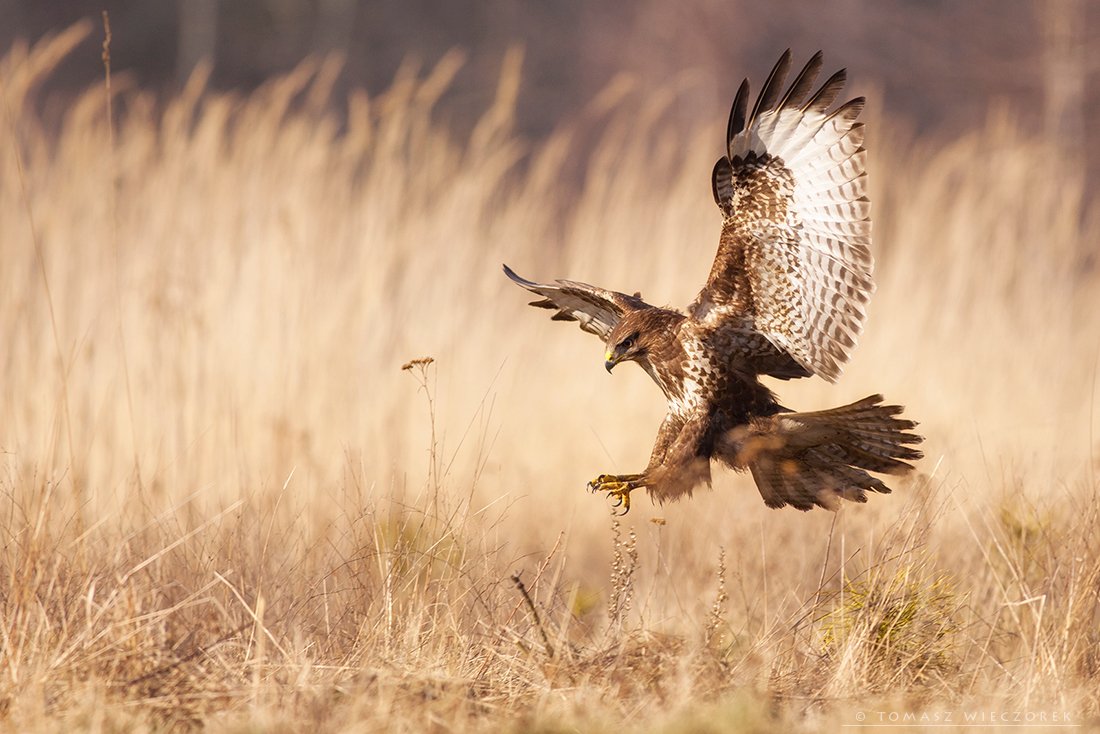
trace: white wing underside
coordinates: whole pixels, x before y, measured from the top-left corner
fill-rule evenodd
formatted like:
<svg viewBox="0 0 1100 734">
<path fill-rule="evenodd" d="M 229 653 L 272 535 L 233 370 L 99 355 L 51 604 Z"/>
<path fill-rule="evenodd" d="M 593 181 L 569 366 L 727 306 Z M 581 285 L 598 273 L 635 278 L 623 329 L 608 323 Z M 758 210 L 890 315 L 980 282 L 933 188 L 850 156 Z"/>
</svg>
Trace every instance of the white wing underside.
<svg viewBox="0 0 1100 734">
<path fill-rule="evenodd" d="M 723 237 L 754 238 L 754 246 L 745 246 L 745 263 L 753 285 L 751 301 L 755 329 L 809 370 L 832 381 L 838 378 L 863 327 L 866 304 L 874 289 L 872 274 L 870 203 L 867 197 L 866 156 L 863 124 L 855 122 L 863 106 L 862 98 L 850 101 L 831 113 L 828 109 L 844 84 L 843 71 L 834 75 L 803 105 L 803 101 L 821 66 L 820 54 L 815 56 L 780 100 L 789 51 L 775 68 L 747 121 L 744 114 L 747 83 L 739 92 L 731 118 L 726 165 L 720 159 L 714 174 L 715 198 L 727 216 Z M 711 282 L 689 310 L 700 320 L 721 319 L 728 305 L 715 300 Z M 754 176 L 767 177 L 766 185 L 782 200 L 766 207 L 751 198 L 761 194 Z M 742 129 L 736 130 L 739 102 Z M 765 211 L 765 216 L 754 215 L 754 210 Z"/>
</svg>

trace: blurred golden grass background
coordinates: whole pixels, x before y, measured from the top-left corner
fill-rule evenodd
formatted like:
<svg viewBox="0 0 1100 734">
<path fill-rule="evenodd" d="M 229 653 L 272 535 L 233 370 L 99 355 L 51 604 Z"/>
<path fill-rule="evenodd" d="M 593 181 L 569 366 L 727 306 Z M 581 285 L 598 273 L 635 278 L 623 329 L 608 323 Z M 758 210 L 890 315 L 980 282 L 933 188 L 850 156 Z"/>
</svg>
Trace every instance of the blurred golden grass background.
<svg viewBox="0 0 1100 734">
<path fill-rule="evenodd" d="M 598 341 L 545 319 L 500 273 L 501 261 L 533 279 L 572 278 L 643 294 L 653 303 L 686 304 L 706 277 L 720 226 L 706 178 L 724 131 L 724 100 L 684 139 L 665 125 L 690 79 L 654 91 L 619 80 L 543 142 L 525 143 L 512 130 L 522 53 L 504 57 L 496 99 L 467 138 L 455 139 L 436 104 L 460 64 L 453 55 L 428 70 L 406 65 L 383 96 L 331 99 L 338 60 L 312 60 L 246 96 L 207 91 L 201 68 L 177 97 L 161 100 L 116 78 L 113 116 L 100 86 L 59 108 L 36 97 L 36 86 L 90 29 L 79 25 L 31 48 L 17 45 L 0 63 L 4 142 L 0 155 L 0 511 L 2 515 L 0 717 L 15 731 L 156 730 L 204 724 L 214 730 L 643 730 L 816 729 L 858 724 L 858 711 L 1066 711 L 1087 728 L 1100 722 L 1100 597 L 1097 368 L 1100 351 L 1100 211 L 1086 197 L 1086 181 L 1063 175 L 1057 147 L 1019 130 L 1010 111 L 991 109 L 987 125 L 955 140 L 915 140 L 879 109 L 868 113 L 878 290 L 861 344 L 840 383 L 776 383 L 783 402 L 797 409 L 829 408 L 877 391 L 905 405 L 927 439 L 918 477 L 895 483 L 895 493 L 833 514 L 766 510 L 748 477 L 719 472 L 713 490 L 663 508 L 642 499 L 620 524 L 583 486 L 597 472 L 634 470 L 646 461 L 664 401 L 640 369 L 604 374 Z M 410 359 L 431 355 L 435 363 L 400 369 Z"/>
</svg>

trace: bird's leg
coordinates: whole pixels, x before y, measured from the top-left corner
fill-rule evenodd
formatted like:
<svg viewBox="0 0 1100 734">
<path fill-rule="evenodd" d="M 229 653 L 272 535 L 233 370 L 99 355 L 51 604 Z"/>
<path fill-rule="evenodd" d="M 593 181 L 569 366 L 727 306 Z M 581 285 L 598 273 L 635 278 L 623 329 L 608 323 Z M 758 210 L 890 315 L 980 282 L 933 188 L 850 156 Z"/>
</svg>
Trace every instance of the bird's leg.
<svg viewBox="0 0 1100 734">
<path fill-rule="evenodd" d="M 607 492 L 608 498 L 615 498 L 616 501 L 613 506 L 622 508 L 622 512 L 617 514 L 625 515 L 630 510 L 630 492 L 645 485 L 644 474 L 635 474 L 619 475 L 601 474 L 587 484 L 587 489 L 592 492 Z"/>
</svg>

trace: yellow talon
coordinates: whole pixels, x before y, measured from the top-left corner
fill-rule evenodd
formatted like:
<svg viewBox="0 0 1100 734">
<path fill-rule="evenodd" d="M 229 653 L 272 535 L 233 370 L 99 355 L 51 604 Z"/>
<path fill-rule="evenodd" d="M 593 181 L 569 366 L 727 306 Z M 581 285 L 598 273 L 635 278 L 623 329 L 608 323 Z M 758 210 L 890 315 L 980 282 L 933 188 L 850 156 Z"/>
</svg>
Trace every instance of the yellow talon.
<svg viewBox="0 0 1100 734">
<path fill-rule="evenodd" d="M 600 491 L 604 485 L 617 482 L 618 477 L 608 474 L 601 474 L 586 484 L 588 491 L 593 492 Z"/>
<path fill-rule="evenodd" d="M 607 493 L 608 499 L 614 499 L 613 507 L 622 508 L 622 512 L 615 514 L 625 515 L 630 510 L 630 493 L 641 486 L 644 486 L 643 475 L 639 474 L 621 475 L 602 474 L 587 483 L 587 489 L 591 492 L 603 491 Z"/>
<path fill-rule="evenodd" d="M 646 485 L 645 474 L 599 474 L 596 478 L 587 484 L 588 492 L 607 492 L 607 500 L 615 500 L 613 507 L 622 507 L 624 511 L 616 514 L 624 515 L 630 512 L 630 493 Z"/>
<path fill-rule="evenodd" d="M 614 514 L 621 515 L 626 515 L 630 509 L 630 493 L 632 489 L 627 483 L 620 483 L 616 488 L 607 491 L 607 497 L 616 499 L 612 507 L 617 508 L 622 507 L 622 512 Z"/>
</svg>

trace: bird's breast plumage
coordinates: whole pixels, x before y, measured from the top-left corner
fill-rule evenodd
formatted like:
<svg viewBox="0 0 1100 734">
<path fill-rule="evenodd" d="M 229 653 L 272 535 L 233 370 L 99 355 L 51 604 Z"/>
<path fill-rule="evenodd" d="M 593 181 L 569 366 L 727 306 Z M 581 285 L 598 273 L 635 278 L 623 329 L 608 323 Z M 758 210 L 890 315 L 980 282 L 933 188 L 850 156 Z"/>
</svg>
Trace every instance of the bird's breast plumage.
<svg viewBox="0 0 1100 734">
<path fill-rule="evenodd" d="M 661 377 L 654 377 L 665 393 L 670 413 L 687 416 L 702 412 L 716 417 L 723 416 L 722 422 L 746 422 L 749 416 L 758 412 L 771 413 L 774 406 L 774 397 L 756 378 L 755 362 L 761 353 L 773 348 L 760 336 L 731 327 L 728 323 L 716 328 L 688 319 L 678 327 L 676 342 L 679 346 L 679 354 L 673 369 L 667 363 L 653 368 Z M 673 384 L 672 389 L 665 389 L 661 382 Z"/>
</svg>

